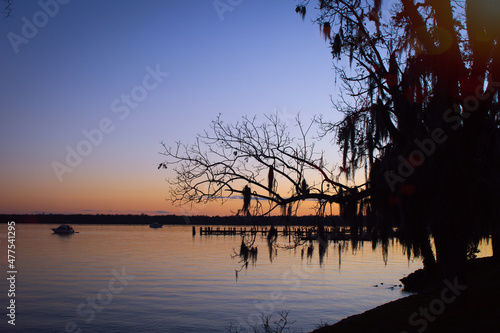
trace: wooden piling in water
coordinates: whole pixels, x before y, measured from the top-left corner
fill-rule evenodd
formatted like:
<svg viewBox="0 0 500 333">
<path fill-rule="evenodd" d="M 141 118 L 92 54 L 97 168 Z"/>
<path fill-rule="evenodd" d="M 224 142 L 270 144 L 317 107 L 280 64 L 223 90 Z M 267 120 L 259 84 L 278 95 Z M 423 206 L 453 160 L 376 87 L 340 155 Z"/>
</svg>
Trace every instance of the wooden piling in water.
<svg viewBox="0 0 500 333">
<path fill-rule="evenodd" d="M 267 227 L 250 227 L 248 230 L 247 227 L 216 227 L 207 226 L 205 227 L 200 227 L 199 232 L 200 236 L 207 235 L 255 235 L 259 234 L 264 236 L 268 234 L 269 231 Z M 294 236 L 307 240 L 313 240 L 318 238 L 317 229 L 310 227 L 284 227 L 280 229 L 278 227 L 278 235 L 288 236 L 290 242 Z M 325 235 L 329 240 L 338 241 L 350 239 L 350 232 L 348 228 L 327 228 L 325 230 Z M 196 233 L 195 226 L 193 228 L 193 237 Z"/>
</svg>

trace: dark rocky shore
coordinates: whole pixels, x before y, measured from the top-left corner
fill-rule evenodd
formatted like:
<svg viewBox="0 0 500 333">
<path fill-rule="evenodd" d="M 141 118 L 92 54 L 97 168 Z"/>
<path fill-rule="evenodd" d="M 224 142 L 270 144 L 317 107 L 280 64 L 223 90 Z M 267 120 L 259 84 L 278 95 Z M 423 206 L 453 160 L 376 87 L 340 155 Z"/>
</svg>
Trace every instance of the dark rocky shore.
<svg viewBox="0 0 500 333">
<path fill-rule="evenodd" d="M 416 332 L 423 333 L 446 332 L 450 333 L 461 332 L 500 332 L 500 263 L 494 261 L 492 257 L 487 257 L 469 261 L 466 277 L 467 284 L 463 285 L 453 281 L 447 281 L 440 290 L 431 292 L 423 292 L 394 301 L 357 315 L 350 316 L 333 325 L 317 329 L 312 333 L 332 333 L 385 332 L 411 333 Z"/>
</svg>

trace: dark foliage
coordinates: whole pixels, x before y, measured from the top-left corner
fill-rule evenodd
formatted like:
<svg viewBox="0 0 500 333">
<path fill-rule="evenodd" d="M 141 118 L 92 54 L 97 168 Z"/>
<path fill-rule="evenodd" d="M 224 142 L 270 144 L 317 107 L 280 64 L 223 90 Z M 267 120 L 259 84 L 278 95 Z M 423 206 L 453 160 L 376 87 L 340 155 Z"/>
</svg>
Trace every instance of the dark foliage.
<svg viewBox="0 0 500 333">
<path fill-rule="evenodd" d="M 361 0 L 319 1 L 319 12 L 316 21 L 322 28 L 326 24 L 340 33 L 331 43 L 333 60 L 340 60 L 342 54 L 349 57 L 351 67 L 347 69 L 335 61 L 336 72 L 342 83 L 342 94 L 333 106 L 345 115 L 342 121 L 333 124 L 320 118 L 325 135 L 334 131 L 343 152 L 343 169 L 353 175 L 356 169 L 365 168 L 368 180 L 368 203 L 366 207 L 372 232 L 383 241 L 395 225 L 400 228 L 400 235 L 409 255 L 423 256 L 426 267 L 433 267 L 435 260 L 428 233 L 434 237 L 439 276 L 452 276 L 460 273 L 466 259 L 472 256 L 479 240 L 493 236 L 494 251 L 498 246 L 499 226 L 498 202 L 500 198 L 500 126 L 499 99 L 500 77 L 500 20 L 500 1 L 425 1 L 403 0 L 387 4 L 393 7 L 384 11 L 381 1 Z M 355 209 L 349 207 L 345 207 L 353 216 Z"/>
</svg>

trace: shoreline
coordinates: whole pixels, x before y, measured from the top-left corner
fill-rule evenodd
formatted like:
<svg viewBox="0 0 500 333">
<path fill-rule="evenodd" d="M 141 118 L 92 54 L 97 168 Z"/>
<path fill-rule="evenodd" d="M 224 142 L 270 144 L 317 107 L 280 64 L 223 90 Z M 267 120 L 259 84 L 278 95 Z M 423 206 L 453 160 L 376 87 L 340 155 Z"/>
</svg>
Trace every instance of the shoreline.
<svg viewBox="0 0 500 333">
<path fill-rule="evenodd" d="M 207 216 L 197 215 L 193 216 L 171 215 L 148 215 L 96 214 L 0 214 L 0 217 L 3 222 L 14 221 L 20 223 L 55 224 L 53 225 L 67 224 L 71 225 L 88 224 L 148 225 L 154 222 L 160 223 L 164 225 L 190 225 L 199 226 L 203 225 L 212 226 L 268 226 L 272 225 L 277 226 L 316 226 L 318 222 L 318 216 L 303 216 L 295 217 L 293 216 L 286 220 L 281 216 L 257 216 L 253 217 L 239 216 Z M 341 218 L 337 216 L 329 217 L 322 219 L 326 226 L 336 226 L 343 227 L 345 226 Z"/>
<path fill-rule="evenodd" d="M 420 332 L 470 332 L 480 329 L 481 332 L 498 332 L 500 324 L 500 261 L 494 261 L 493 257 L 484 257 L 470 260 L 467 264 L 466 278 L 467 284 L 464 290 L 457 286 L 452 291 L 444 289 L 433 293 L 421 293 L 404 297 L 378 306 L 365 312 L 347 317 L 334 324 L 315 329 L 309 333 L 323 333 L 336 332 L 340 333 L 355 332 L 397 332 L 401 333 Z M 62 224 L 65 222 L 58 223 L 54 221 L 54 217 L 67 220 L 69 216 L 81 218 L 85 222 L 79 223 L 70 222 L 70 224 L 109 225 L 146 225 L 159 216 L 133 215 L 65 215 L 61 214 L 53 215 L 11 215 L 3 214 L 5 223 L 12 219 L 17 223 Z M 226 225 L 238 225 L 243 226 L 251 224 L 233 224 L 235 219 L 245 223 L 249 220 L 244 217 L 213 217 L 199 216 L 193 217 L 204 223 L 185 223 L 185 216 L 164 216 L 168 218 L 177 218 L 182 223 L 171 223 L 167 225 L 189 225 L 193 226 L 208 225 L 207 219 L 228 219 Z M 111 217 L 121 221 L 128 217 L 133 221 L 138 218 L 143 219 L 143 223 L 101 223 L 97 221 Z M 260 226 L 267 225 L 274 219 L 279 221 L 279 217 L 266 217 L 259 219 L 264 224 L 252 224 Z M 314 221 L 316 217 L 307 216 L 296 218 L 305 221 Z M 288 226 L 305 226 L 308 224 L 294 224 L 289 222 Z M 453 289 L 453 281 L 449 281 L 446 285 Z M 88 218 L 93 219 L 93 223 L 88 223 Z M 51 222 L 43 222 L 48 218 Z M 225 225 L 217 223 L 212 225 Z"/>
<path fill-rule="evenodd" d="M 359 314 L 350 316 L 334 324 L 319 328 L 310 333 L 317 333 L 394 332 L 403 333 L 423 332 L 427 333 L 450 332 L 472 332 L 478 330 L 482 332 L 498 332 L 500 325 L 500 289 L 498 285 L 500 281 L 500 264 L 494 261 L 492 256 L 470 260 L 466 275 L 468 283 L 463 286 L 455 284 L 455 281 L 450 281 L 444 289 L 434 293 L 422 293 L 405 297 L 379 306 Z"/>
</svg>

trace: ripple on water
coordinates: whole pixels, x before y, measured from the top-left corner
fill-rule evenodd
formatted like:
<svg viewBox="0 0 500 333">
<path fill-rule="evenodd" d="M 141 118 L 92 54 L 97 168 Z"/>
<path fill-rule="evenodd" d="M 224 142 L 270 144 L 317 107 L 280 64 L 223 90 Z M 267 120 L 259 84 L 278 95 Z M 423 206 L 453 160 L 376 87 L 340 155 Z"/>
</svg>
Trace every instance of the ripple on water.
<svg viewBox="0 0 500 333">
<path fill-rule="evenodd" d="M 216 237 L 192 237 L 191 226 L 172 226 L 154 230 L 147 226 L 83 225 L 76 227 L 79 233 L 68 237 L 52 235 L 48 225 L 19 225 L 18 229 L 19 301 L 19 326 L 23 330 L 62 331 L 67 322 L 74 321 L 83 332 L 123 332 L 125 326 L 128 331 L 155 332 L 221 332 L 232 323 L 249 324 L 262 312 L 290 310 L 289 319 L 296 322 L 296 329 L 312 330 L 322 320 L 330 323 L 380 304 L 404 296 L 400 291 L 372 287 L 382 282 L 386 285 L 395 284 L 398 279 L 420 267 L 421 261 L 408 262 L 397 244 L 390 248 L 388 265 L 384 264 L 380 250 L 372 251 L 370 244 L 353 254 L 351 248 L 340 254 L 341 258 L 339 266 L 339 245 L 331 243 L 321 265 L 317 246 L 311 258 L 301 258 L 301 249 L 285 251 L 280 249 L 270 262 L 268 247 L 264 238 L 257 237 L 256 244 L 259 249 L 257 263 L 249 265 L 236 275 L 235 270 L 242 268 L 238 258 L 231 258 L 234 249 L 238 249 L 241 242 L 240 236 Z M 92 308 L 86 305 L 89 300 L 109 291 L 109 283 L 124 271 L 130 279 L 99 311 L 95 310 L 91 321 Z M 1 282 L 0 287 L 5 288 L 5 282 Z M 76 309 L 83 304 L 80 312 Z"/>
</svg>

